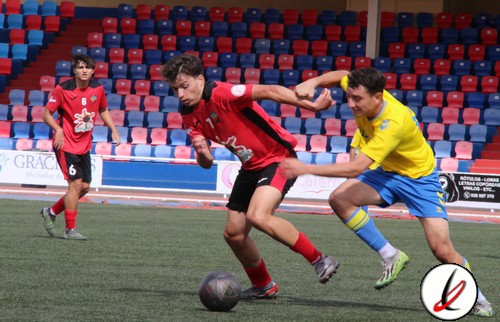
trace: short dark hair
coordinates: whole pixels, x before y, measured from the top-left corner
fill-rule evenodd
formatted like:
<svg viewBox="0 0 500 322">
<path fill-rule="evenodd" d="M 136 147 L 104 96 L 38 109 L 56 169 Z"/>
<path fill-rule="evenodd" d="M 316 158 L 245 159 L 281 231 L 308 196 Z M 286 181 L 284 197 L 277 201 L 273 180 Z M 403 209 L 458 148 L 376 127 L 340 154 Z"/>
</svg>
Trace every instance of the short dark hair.
<svg viewBox="0 0 500 322">
<path fill-rule="evenodd" d="M 181 54 L 172 58 L 165 63 L 162 68 L 162 75 L 167 82 L 171 83 L 175 82 L 180 74 L 184 74 L 188 76 L 194 77 L 198 77 L 199 75 L 203 75 L 203 65 L 200 59 L 194 55 L 186 54 Z"/>
<path fill-rule="evenodd" d="M 378 70 L 374 68 L 368 67 L 369 68 L 364 68 L 353 70 L 348 77 L 348 87 L 357 89 L 361 86 L 365 87 L 367 91 L 371 96 L 379 92 L 383 92 L 386 84 L 386 79 L 383 73 Z"/>
<path fill-rule="evenodd" d="M 83 54 L 76 54 L 72 56 L 72 68 L 77 68 L 79 64 L 79 62 L 83 62 L 86 66 L 87 68 L 94 69 L 96 65 L 94 60 L 91 56 Z"/>
</svg>

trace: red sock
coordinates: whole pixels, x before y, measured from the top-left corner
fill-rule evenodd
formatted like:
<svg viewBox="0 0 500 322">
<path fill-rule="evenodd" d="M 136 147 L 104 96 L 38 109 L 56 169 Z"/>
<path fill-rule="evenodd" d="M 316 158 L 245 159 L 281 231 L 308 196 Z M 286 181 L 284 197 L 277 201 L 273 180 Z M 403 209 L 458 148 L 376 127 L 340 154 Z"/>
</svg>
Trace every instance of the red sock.
<svg viewBox="0 0 500 322">
<path fill-rule="evenodd" d="M 63 195 L 51 208 L 51 210 L 54 215 L 57 215 L 63 211 L 64 211 L 65 207 L 64 201 L 64 197 Z"/>
<path fill-rule="evenodd" d="M 248 276 L 252 284 L 253 285 L 258 288 L 262 288 L 272 281 L 272 279 L 267 270 L 265 263 L 263 259 L 261 259 L 261 263 L 256 267 L 255 268 L 251 267 L 244 267 L 244 269 Z"/>
<path fill-rule="evenodd" d="M 303 232 L 299 232 L 299 236 L 297 240 L 291 249 L 294 251 L 299 253 L 311 263 L 311 264 L 318 260 L 321 256 L 323 254 L 316 249 L 316 248 Z"/>
<path fill-rule="evenodd" d="M 65 210 L 64 212 L 66 225 L 66 229 L 72 229 L 76 228 L 76 223 L 77 211 Z"/>
</svg>

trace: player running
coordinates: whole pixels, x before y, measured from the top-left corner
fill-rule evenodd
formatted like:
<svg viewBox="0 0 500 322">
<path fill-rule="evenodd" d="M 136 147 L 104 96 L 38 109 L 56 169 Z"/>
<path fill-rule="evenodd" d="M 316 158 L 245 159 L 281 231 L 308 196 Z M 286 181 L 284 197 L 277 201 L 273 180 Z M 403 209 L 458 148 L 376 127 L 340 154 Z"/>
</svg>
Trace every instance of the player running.
<svg viewBox="0 0 500 322">
<path fill-rule="evenodd" d="M 63 238 L 77 240 L 85 240 L 88 239 L 76 230 L 76 222 L 78 202 L 89 190 L 89 185 L 91 181 L 91 163 L 90 152 L 92 144 L 92 130 L 98 113 L 106 125 L 110 128 L 112 138 L 118 146 L 120 142 L 120 136 L 114 124 L 107 108 L 106 96 L 102 85 L 92 78 L 95 68 L 95 63 L 91 56 L 83 55 L 73 55 L 72 60 L 72 66 L 75 77 L 56 86 L 43 112 L 43 120 L 54 130 L 53 143 L 57 160 L 64 177 L 68 184 L 68 189 L 65 195 L 58 200 L 52 207 L 42 208 L 41 213 L 45 228 L 51 237 L 55 236 L 54 222 L 58 214 L 64 211 L 66 229 Z M 52 114 L 58 112 L 58 122 L 54 121 Z"/>
<path fill-rule="evenodd" d="M 413 112 L 384 90 L 386 80 L 382 73 L 371 67 L 352 71 L 333 71 L 308 80 L 296 86 L 295 90 L 298 97 L 312 97 L 315 87 L 327 87 L 339 85 L 346 91 L 347 100 L 360 131 L 363 143 L 357 156 L 348 164 L 306 165 L 295 159 L 287 159 L 281 163 L 280 167 L 287 172 L 289 179 L 304 174 L 310 174 L 331 177 L 343 177 L 350 178 L 333 191 L 329 198 L 329 204 L 346 226 L 382 257 L 382 274 L 375 284 L 375 289 L 381 289 L 391 284 L 410 261 L 406 254 L 392 246 L 378 230 L 369 215 L 361 206 L 374 205 L 386 207 L 400 201 L 404 202 L 411 214 L 417 216 L 422 226 L 429 246 L 435 257 L 443 263 L 455 263 L 470 269 L 469 262 L 454 249 L 450 237 L 444 195 L 434 165 L 434 154 L 421 132 L 416 116 Z M 481 316 L 493 316 L 493 309 L 480 290 L 478 298 L 472 313 Z M 366 171 L 375 161 L 380 165 L 376 170 Z"/>
<path fill-rule="evenodd" d="M 295 157 L 294 147 L 297 143 L 296 139 L 287 131 L 275 123 L 255 101 L 267 99 L 282 103 L 290 104 L 314 111 L 320 111 L 331 107 L 333 103 L 328 90 L 323 91 L 315 102 L 298 99 L 292 91 L 282 86 L 253 84 L 237 85 L 221 82 L 205 82 L 201 60 L 195 56 L 184 54 L 172 58 L 163 66 L 163 76 L 178 96 L 183 105 L 181 109 L 184 124 L 196 153 L 196 160 L 201 167 L 209 169 L 214 161 L 208 140 L 224 145 L 240 159 L 242 167 L 235 181 L 227 206 L 228 210 L 224 238 L 242 265 L 253 286 L 242 292 L 242 298 L 249 299 L 276 298 L 279 291 L 278 285 L 272 279 L 256 245 L 249 235 L 251 228 L 255 227 L 303 256 L 314 268 L 320 283 L 326 283 L 336 271 L 338 264 L 332 257 L 322 254 L 303 233 L 298 231 L 290 222 L 273 215 L 285 195 L 296 179 L 288 179 L 278 167 L 278 162 L 288 157 Z"/>
</svg>

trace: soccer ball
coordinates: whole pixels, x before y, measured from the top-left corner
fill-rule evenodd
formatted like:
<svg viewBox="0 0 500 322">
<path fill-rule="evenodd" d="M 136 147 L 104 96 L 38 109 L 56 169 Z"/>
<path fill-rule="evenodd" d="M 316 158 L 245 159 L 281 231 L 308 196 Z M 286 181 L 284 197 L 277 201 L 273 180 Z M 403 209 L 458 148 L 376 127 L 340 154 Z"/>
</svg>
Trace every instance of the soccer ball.
<svg viewBox="0 0 500 322">
<path fill-rule="evenodd" d="M 230 272 L 221 270 L 212 272 L 205 276 L 200 285 L 199 292 L 199 296 L 201 301 L 206 308 L 212 311 L 229 311 L 238 303 L 241 293 L 241 287 L 237 278 Z"/>
</svg>

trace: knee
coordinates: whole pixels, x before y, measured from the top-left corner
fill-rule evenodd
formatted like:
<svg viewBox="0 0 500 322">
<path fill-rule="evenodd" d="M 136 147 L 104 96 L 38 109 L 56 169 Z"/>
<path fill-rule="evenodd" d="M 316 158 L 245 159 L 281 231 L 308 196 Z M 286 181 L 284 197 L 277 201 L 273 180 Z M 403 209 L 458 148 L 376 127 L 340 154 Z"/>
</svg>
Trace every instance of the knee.
<svg viewBox="0 0 500 322">
<path fill-rule="evenodd" d="M 88 193 L 90 189 L 90 185 L 87 183 L 82 183 L 80 189 L 80 195 L 83 196 L 87 194 Z"/>
<path fill-rule="evenodd" d="M 252 225 L 254 227 L 262 231 L 267 231 L 268 221 L 266 217 L 260 212 L 254 211 L 250 211 L 252 212 L 247 212 L 246 216 Z"/>
<path fill-rule="evenodd" d="M 245 237 L 245 235 L 243 232 L 236 230 L 232 230 L 226 227 L 223 234 L 224 239 L 228 245 L 233 246 L 238 246 L 243 245 Z"/>
<path fill-rule="evenodd" d="M 441 244 L 432 246 L 431 249 L 434 255 L 440 262 L 445 263 L 453 263 L 454 261 L 454 257 L 455 251 L 453 247 L 444 243 Z"/>
<path fill-rule="evenodd" d="M 338 190 L 333 191 L 330 195 L 328 201 L 331 208 L 336 212 L 340 212 L 344 209 L 346 208 L 347 201 L 347 197 L 344 192 L 343 192 L 338 189 Z"/>
</svg>

